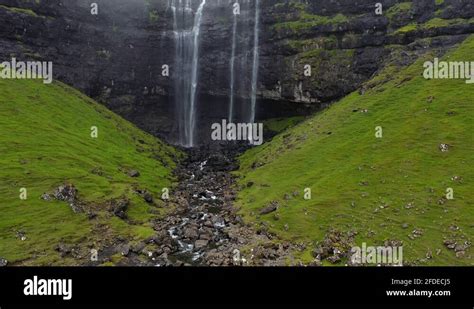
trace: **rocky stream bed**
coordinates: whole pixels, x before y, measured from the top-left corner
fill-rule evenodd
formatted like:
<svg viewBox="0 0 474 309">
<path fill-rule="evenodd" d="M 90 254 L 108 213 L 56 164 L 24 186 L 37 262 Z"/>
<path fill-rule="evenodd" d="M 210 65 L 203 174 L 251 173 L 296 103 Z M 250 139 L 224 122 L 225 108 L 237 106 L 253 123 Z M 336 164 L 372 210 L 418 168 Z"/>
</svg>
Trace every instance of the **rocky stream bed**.
<svg viewBox="0 0 474 309">
<path fill-rule="evenodd" d="M 183 162 L 176 172 L 179 179 L 179 184 L 174 193 L 171 202 L 177 205 L 175 213 L 163 219 L 157 220 L 154 225 L 160 242 L 159 255 L 155 260 L 156 265 L 169 265 L 220 266 L 243 265 L 285 265 L 292 245 L 273 242 L 274 236 L 261 229 L 256 230 L 252 225 L 244 223 L 242 219 L 238 214 L 234 203 L 236 196 L 236 188 L 235 177 L 230 173 L 238 168 L 235 156 L 242 148 L 238 146 L 214 149 L 204 148 L 190 150 L 187 160 Z"/>
</svg>

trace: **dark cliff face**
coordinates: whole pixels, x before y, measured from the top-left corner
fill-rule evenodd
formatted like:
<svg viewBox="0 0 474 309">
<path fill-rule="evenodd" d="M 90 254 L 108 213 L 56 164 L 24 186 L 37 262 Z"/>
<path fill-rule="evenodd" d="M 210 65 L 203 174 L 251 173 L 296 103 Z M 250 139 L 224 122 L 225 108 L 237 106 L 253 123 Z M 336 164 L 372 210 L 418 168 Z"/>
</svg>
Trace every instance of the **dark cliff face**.
<svg viewBox="0 0 474 309">
<path fill-rule="evenodd" d="M 474 32 L 474 6 L 471 0 L 416 0 L 412 2 L 389 0 L 382 1 L 383 15 L 375 14 L 375 1 L 362 0 L 312 1 L 261 0 L 260 55 L 258 90 L 260 118 L 305 113 L 308 107 L 319 107 L 356 90 L 382 67 L 393 50 L 404 51 L 403 64 L 413 61 L 417 54 L 432 48 L 443 50 L 462 40 L 468 34 Z M 173 140 L 176 123 L 173 115 L 176 103 L 171 98 L 175 90 L 172 77 L 162 77 L 162 66 L 167 63 L 173 69 L 175 51 L 172 16 L 168 0 L 99 0 L 99 16 L 91 15 L 90 1 L 71 1 L 49 0 L 34 1 L 0 0 L 0 59 L 8 59 L 14 56 L 26 60 L 54 61 L 55 77 L 83 91 L 151 133 Z M 203 124 L 226 117 L 229 92 L 233 17 L 231 0 L 208 0 L 203 17 L 199 67 L 199 120 Z M 250 92 L 254 14 L 254 1 L 241 1 L 242 12 L 239 18 L 236 53 L 236 95 L 239 105 L 248 104 Z M 310 77 L 304 76 L 304 65 L 311 65 L 312 73 Z"/>
</svg>

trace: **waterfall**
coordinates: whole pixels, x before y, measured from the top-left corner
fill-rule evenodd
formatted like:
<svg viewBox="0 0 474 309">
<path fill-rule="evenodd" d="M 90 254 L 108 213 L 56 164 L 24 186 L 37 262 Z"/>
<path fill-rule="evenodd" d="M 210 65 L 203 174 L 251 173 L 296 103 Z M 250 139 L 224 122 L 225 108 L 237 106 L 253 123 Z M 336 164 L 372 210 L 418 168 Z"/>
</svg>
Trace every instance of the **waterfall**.
<svg viewBox="0 0 474 309">
<path fill-rule="evenodd" d="M 259 57 L 259 30 L 260 8 L 259 4 L 260 0 L 255 0 L 255 10 L 254 33 L 254 37 L 253 58 L 252 75 L 251 98 L 251 105 L 250 122 L 253 123 L 255 122 L 256 112 L 257 90 L 258 75 Z"/>
<path fill-rule="evenodd" d="M 196 101 L 198 81 L 199 53 L 199 45 L 202 17 L 206 0 L 202 0 L 195 14 L 192 5 L 192 0 L 172 0 L 171 5 L 173 16 L 173 22 L 175 45 L 175 68 L 174 72 L 175 86 L 175 101 L 177 109 L 177 116 L 179 135 L 179 143 L 186 147 L 193 147 L 195 143 L 196 109 Z"/>
<path fill-rule="evenodd" d="M 237 14 L 233 13 L 233 20 L 232 41 L 232 49 L 230 65 L 230 93 L 229 114 L 229 120 L 230 124 L 233 120 L 234 104 L 234 94 L 235 78 L 235 74 L 234 70 L 235 66 L 236 48 L 237 32 Z M 238 1 L 234 2 L 238 4 Z"/>
</svg>

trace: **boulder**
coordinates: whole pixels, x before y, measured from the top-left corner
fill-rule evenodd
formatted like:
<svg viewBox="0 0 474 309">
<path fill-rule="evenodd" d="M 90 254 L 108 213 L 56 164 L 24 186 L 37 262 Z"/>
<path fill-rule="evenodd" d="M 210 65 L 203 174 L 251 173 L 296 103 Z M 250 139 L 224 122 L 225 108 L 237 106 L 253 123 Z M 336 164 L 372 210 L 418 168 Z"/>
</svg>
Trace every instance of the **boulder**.
<svg viewBox="0 0 474 309">
<path fill-rule="evenodd" d="M 109 212 L 110 212 L 114 215 L 122 219 L 126 219 L 126 209 L 127 211 L 129 205 L 129 201 L 126 199 L 119 199 L 117 200 L 112 200 L 108 208 Z"/>
<path fill-rule="evenodd" d="M 56 200 L 62 201 L 66 201 L 71 203 L 75 201 L 76 199 L 77 193 L 77 189 L 71 184 L 66 184 L 61 186 L 60 186 L 54 191 L 53 195 Z"/>
<path fill-rule="evenodd" d="M 136 170 L 131 170 L 128 172 L 128 176 L 132 177 L 133 178 L 139 177 L 140 176 L 140 172 Z"/>
<path fill-rule="evenodd" d="M 147 192 L 145 192 L 143 198 L 144 196 L 144 199 L 147 203 L 152 204 L 154 200 L 153 197 L 153 195 L 151 193 Z"/>
<path fill-rule="evenodd" d="M 8 265 L 8 261 L 6 259 L 2 258 L 0 258 L 0 267 L 6 267 Z"/>
<path fill-rule="evenodd" d="M 207 240 L 197 240 L 195 243 L 194 247 L 198 250 L 204 248 L 208 245 L 209 241 Z"/>
<path fill-rule="evenodd" d="M 277 210 L 278 208 L 278 202 L 273 201 L 268 205 L 260 210 L 260 215 L 264 215 L 269 214 Z"/>
</svg>

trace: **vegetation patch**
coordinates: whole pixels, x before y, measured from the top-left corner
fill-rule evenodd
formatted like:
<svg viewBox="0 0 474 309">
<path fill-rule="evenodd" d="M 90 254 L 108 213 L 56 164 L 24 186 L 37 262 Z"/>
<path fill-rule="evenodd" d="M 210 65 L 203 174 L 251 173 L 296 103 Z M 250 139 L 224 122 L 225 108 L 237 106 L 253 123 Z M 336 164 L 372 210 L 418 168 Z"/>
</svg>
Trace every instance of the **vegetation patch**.
<svg viewBox="0 0 474 309">
<path fill-rule="evenodd" d="M 153 232 L 149 221 L 154 217 L 164 215 L 166 211 L 160 199 L 163 187 L 173 187 L 174 181 L 171 173 L 181 155 L 169 146 L 147 134 L 75 90 L 60 83 L 45 85 L 39 81 L 25 80 L 0 80 L 0 120 L 2 131 L 0 138 L 0 166 L 0 212 L 2 216 L 0 223 L 0 255 L 12 264 L 57 265 L 74 265 L 78 261 L 61 258 L 55 247 L 62 242 L 70 244 L 98 244 L 104 240 L 120 237 L 143 239 Z M 71 185 L 78 191 L 74 197 L 55 198 L 53 193 L 66 184 Z M 114 200 L 122 200 L 127 205 L 124 218 L 117 217 L 109 210 Z M 72 200 L 84 206 L 86 211 L 75 213 Z M 154 197 L 153 203 L 147 202 L 141 193 L 145 191 Z M 26 191 L 26 199 L 20 199 L 20 194 Z M 95 129 L 98 134 L 96 139 L 92 134 Z"/>
<path fill-rule="evenodd" d="M 239 172 L 241 189 L 238 200 L 244 219 L 259 225 L 263 224 L 282 238 L 294 242 L 303 241 L 313 248 L 333 229 L 356 232 L 354 239 L 355 244 L 382 245 L 386 242 L 399 241 L 403 242 L 405 264 L 428 265 L 473 265 L 471 253 L 459 254 L 449 248 L 453 242 L 472 243 L 474 215 L 472 181 L 474 174 L 473 150 L 474 108 L 471 86 L 459 80 L 426 80 L 422 77 L 424 60 L 433 59 L 434 55 L 428 55 L 395 75 L 388 73 L 363 94 L 354 92 L 336 104 L 275 137 L 270 143 L 251 149 L 240 157 L 241 168 Z M 473 61 L 474 36 L 444 57 L 453 61 Z M 269 205 L 276 205 L 276 211 L 270 214 L 261 214 L 261 210 Z M 455 191 L 453 200 L 445 198 L 448 187 Z M 383 128 L 383 138 L 375 138 L 377 127 Z M 313 256 L 306 251 L 300 257 L 311 260 Z M 312 197 L 305 200 L 309 191 Z M 449 145 L 447 152 L 442 145 Z"/>
</svg>

